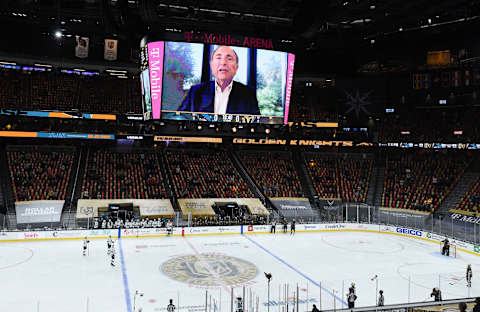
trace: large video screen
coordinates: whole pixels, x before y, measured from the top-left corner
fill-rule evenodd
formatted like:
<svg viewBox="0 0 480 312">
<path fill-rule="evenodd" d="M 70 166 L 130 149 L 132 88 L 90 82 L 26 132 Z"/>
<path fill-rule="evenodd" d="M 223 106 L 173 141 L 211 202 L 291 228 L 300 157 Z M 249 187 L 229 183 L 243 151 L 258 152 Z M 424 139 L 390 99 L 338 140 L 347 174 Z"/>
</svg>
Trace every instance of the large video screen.
<svg viewBox="0 0 480 312">
<path fill-rule="evenodd" d="M 221 121 L 227 122 L 287 124 L 295 56 L 291 53 L 278 51 L 245 47 L 186 42 L 154 41 L 147 44 L 141 49 L 141 82 L 144 113 L 154 119 Z"/>
</svg>

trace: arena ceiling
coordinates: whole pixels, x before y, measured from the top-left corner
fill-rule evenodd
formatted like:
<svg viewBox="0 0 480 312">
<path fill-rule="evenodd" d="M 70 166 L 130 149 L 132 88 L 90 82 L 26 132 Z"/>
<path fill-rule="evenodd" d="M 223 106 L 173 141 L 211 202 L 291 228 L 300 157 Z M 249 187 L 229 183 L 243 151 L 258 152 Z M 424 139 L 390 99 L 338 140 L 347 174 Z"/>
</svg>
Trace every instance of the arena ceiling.
<svg viewBox="0 0 480 312">
<path fill-rule="evenodd" d="M 115 36 L 133 46 L 137 46 L 140 38 L 149 31 L 161 31 L 165 29 L 197 29 L 215 32 L 228 32 L 272 38 L 293 40 L 297 53 L 304 53 L 328 64 L 349 63 L 352 58 L 367 62 L 368 57 L 384 56 L 386 51 L 396 51 L 400 54 L 407 50 L 441 48 L 449 43 L 460 44 L 478 37 L 480 30 L 480 2 L 472 0 L 417 0 L 413 1 L 397 0 L 248 0 L 74 0 L 2 0 L 0 4 L 0 22 L 2 37 L 0 49 L 13 51 L 17 45 L 22 52 L 29 48 L 24 42 L 32 42 L 31 47 L 38 46 L 39 38 L 46 38 L 59 29 L 70 35 L 81 34 L 90 36 L 93 44 L 106 36 Z"/>
</svg>

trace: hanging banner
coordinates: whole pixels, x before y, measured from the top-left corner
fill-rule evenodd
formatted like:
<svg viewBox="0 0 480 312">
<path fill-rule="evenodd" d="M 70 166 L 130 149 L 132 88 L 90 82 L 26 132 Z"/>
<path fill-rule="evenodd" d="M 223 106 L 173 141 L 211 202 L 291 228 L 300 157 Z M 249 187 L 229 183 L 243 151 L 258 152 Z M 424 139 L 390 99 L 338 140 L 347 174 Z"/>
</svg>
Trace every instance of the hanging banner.
<svg viewBox="0 0 480 312">
<path fill-rule="evenodd" d="M 112 61 L 117 60 L 117 56 L 118 40 L 110 39 L 105 39 L 104 50 L 104 59 L 107 60 Z"/>
<path fill-rule="evenodd" d="M 76 37 L 75 46 L 75 56 L 79 58 L 86 58 L 88 57 L 89 43 L 89 38 L 87 37 L 82 37 L 77 35 Z"/>
</svg>

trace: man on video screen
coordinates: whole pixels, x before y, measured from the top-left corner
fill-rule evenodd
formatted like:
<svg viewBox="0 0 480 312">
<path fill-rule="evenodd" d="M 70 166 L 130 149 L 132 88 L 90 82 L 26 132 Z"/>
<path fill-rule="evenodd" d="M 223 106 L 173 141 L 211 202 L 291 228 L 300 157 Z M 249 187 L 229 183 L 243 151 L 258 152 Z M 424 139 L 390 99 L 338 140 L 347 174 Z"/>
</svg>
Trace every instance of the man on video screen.
<svg viewBox="0 0 480 312">
<path fill-rule="evenodd" d="M 235 51 L 231 48 L 227 46 L 220 46 L 212 52 L 210 60 L 210 67 L 215 80 L 198 84 L 191 87 L 178 109 L 180 111 L 199 112 L 221 114 L 239 114 L 260 115 L 258 104 L 255 91 L 251 88 L 233 80 L 238 68 L 238 57 Z"/>
</svg>

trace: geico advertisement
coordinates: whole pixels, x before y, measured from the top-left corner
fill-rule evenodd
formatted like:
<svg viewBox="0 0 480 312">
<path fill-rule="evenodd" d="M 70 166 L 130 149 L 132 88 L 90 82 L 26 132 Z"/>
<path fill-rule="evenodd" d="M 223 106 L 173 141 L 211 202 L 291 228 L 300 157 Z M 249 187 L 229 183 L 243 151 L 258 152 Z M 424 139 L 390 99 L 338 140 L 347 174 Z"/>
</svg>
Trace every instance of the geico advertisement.
<svg viewBox="0 0 480 312">
<path fill-rule="evenodd" d="M 405 228 L 397 227 L 396 229 L 396 233 L 406 234 L 408 235 L 422 237 L 423 234 L 422 231 L 418 230 L 416 230 Z"/>
</svg>

